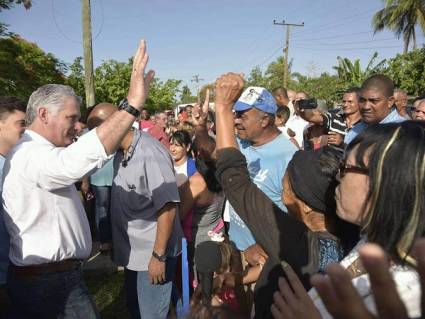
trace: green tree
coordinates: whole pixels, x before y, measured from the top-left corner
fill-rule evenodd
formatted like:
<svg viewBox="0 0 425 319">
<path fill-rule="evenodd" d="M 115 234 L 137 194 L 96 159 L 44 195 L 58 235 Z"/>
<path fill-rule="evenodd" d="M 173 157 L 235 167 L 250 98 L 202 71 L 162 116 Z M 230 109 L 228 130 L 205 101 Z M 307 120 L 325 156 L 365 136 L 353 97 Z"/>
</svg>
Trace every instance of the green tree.
<svg viewBox="0 0 425 319">
<path fill-rule="evenodd" d="M 208 83 L 210 84 L 203 85 L 199 93 L 199 97 L 201 101 L 201 102 L 205 100 L 206 96 L 206 94 L 207 88 L 210 92 L 209 101 L 214 103 L 215 99 L 214 93 L 215 89 L 215 83 Z M 196 101 L 197 103 L 197 100 Z"/>
<path fill-rule="evenodd" d="M 103 63 L 95 69 L 95 84 L 96 98 L 97 102 L 105 102 L 112 103 L 116 105 L 124 98 L 125 98 L 128 92 L 128 85 L 129 85 L 132 67 L 132 60 L 129 60 L 127 63 L 114 60 L 103 61 Z"/>
<path fill-rule="evenodd" d="M 415 27 L 419 27 L 425 34 L 425 0 L 384 0 L 385 4 L 384 8 L 378 11 L 374 16 L 372 20 L 372 24 L 375 32 L 381 31 L 386 28 L 394 32 L 397 38 L 403 35 L 404 47 L 404 53 L 408 52 L 409 43 L 413 40 L 413 48 L 416 49 L 416 38 Z"/>
<path fill-rule="evenodd" d="M 62 62 L 50 53 L 46 53 L 35 44 L 27 41 L 17 36 L 0 38 L 0 95 L 14 95 L 26 101 L 30 94 L 37 88 L 42 85 L 49 83 L 58 83 L 60 84 L 65 82 L 65 78 L 64 74 L 67 68 L 66 64 Z"/>
<path fill-rule="evenodd" d="M 246 82 L 248 86 L 257 86 L 264 87 L 269 90 L 272 90 L 278 87 L 283 86 L 284 72 L 284 56 L 279 56 L 276 60 L 271 62 L 267 67 L 264 73 L 259 66 L 255 66 L 251 71 L 248 77 Z M 290 75 L 288 83 L 288 86 L 291 87 L 292 81 L 291 77 L 292 59 L 288 66 L 288 70 Z"/>
<path fill-rule="evenodd" d="M 82 57 L 77 57 L 71 65 L 69 66 L 68 70 L 68 74 L 65 83 L 73 88 L 76 93 L 84 99 L 85 97 L 84 76 L 84 68 L 82 64 Z"/>
<path fill-rule="evenodd" d="M 185 104 L 194 103 L 197 101 L 197 97 L 192 95 L 192 94 L 189 87 L 186 85 L 185 84 L 182 88 L 180 99 L 180 104 Z"/>
<path fill-rule="evenodd" d="M 155 78 L 151 83 L 150 91 L 149 96 L 146 102 L 146 107 L 151 110 L 157 111 L 159 110 L 172 109 L 177 103 L 177 97 L 180 92 L 179 88 L 182 81 L 180 80 L 169 79 L 165 81 L 161 81 Z"/>
<path fill-rule="evenodd" d="M 425 93 L 425 46 L 421 49 L 414 50 L 406 54 L 398 54 L 395 58 L 388 60 L 388 66 L 384 73 L 390 77 L 394 82 L 396 87 L 398 87 L 406 91 L 409 95 L 418 96 Z"/>
<path fill-rule="evenodd" d="M 261 66 L 255 66 L 251 71 L 246 80 L 246 86 L 253 86 L 266 87 L 267 85 L 267 80 L 262 71 L 260 67 Z"/>
<path fill-rule="evenodd" d="M 312 78 L 302 75 L 298 73 L 293 73 L 294 79 L 292 83 L 292 87 L 297 91 L 303 91 L 307 93 L 312 97 L 322 100 L 326 101 L 326 104 L 331 108 L 335 103 L 340 101 L 344 87 L 343 83 L 337 76 L 331 75 L 327 73 L 323 73 L 318 77 Z"/>
<path fill-rule="evenodd" d="M 346 58 L 337 57 L 338 65 L 332 68 L 337 71 L 337 74 L 340 80 L 345 83 L 347 88 L 353 86 L 361 86 L 362 82 L 368 77 L 374 74 L 382 71 L 385 64 L 386 60 L 381 60 L 379 63 L 375 64 L 378 55 L 376 51 L 368 63 L 366 69 L 362 70 L 359 59 L 356 59 L 353 63 L 350 59 Z"/>
</svg>

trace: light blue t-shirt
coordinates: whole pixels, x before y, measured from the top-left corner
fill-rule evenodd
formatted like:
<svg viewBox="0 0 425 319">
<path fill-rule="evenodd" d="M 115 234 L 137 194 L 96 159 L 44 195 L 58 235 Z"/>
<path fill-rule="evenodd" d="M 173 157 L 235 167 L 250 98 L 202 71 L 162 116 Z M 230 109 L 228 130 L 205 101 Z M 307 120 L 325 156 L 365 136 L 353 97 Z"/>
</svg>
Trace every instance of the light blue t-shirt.
<svg viewBox="0 0 425 319">
<path fill-rule="evenodd" d="M 3 208 L 1 205 L 0 210 L 0 285 L 6 284 L 8 266 L 9 262 L 9 256 L 8 258 L 9 252 L 10 242 L 8 233 L 6 229 L 4 219 Z M 5 162 L 5 158 L 0 155 L 0 195 L 1 195 L 3 184 L 3 167 Z"/>
<path fill-rule="evenodd" d="M 359 122 L 359 123 L 352 127 L 346 135 L 344 139 L 344 143 L 347 145 L 359 134 L 370 125 L 362 121 Z M 382 120 L 378 123 L 380 124 L 393 123 L 397 123 L 402 122 L 407 120 L 403 117 L 397 112 L 396 108 L 393 108 L 391 112 Z"/>
<path fill-rule="evenodd" d="M 113 179 L 114 175 L 113 158 L 112 159 L 108 161 L 105 165 L 90 176 L 90 183 L 91 185 L 100 186 L 112 186 Z"/>
<path fill-rule="evenodd" d="M 282 186 L 282 180 L 289 162 L 292 158 L 297 149 L 283 134 L 279 134 L 275 139 L 263 145 L 256 147 L 252 146 L 248 141 L 238 141 L 240 149 L 246 158 L 251 179 L 272 201 L 284 211 L 288 211 L 281 200 Z M 251 232 L 231 206 L 229 211 L 230 217 L 229 238 L 235 245 L 238 250 L 243 251 L 256 242 Z"/>
</svg>

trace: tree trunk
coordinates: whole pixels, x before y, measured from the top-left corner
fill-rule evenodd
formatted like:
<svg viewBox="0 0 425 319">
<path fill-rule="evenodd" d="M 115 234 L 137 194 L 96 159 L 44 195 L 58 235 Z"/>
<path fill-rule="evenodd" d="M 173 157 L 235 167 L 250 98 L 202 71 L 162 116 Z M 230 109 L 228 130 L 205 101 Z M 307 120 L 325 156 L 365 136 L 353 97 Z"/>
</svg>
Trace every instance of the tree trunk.
<svg viewBox="0 0 425 319">
<path fill-rule="evenodd" d="M 417 45 L 416 38 L 415 30 L 414 29 L 412 33 L 413 43 L 413 49 L 415 50 L 417 49 Z"/>
<path fill-rule="evenodd" d="M 404 45 L 403 54 L 407 54 L 408 51 L 409 41 L 410 40 L 406 39 L 404 41 Z"/>
</svg>

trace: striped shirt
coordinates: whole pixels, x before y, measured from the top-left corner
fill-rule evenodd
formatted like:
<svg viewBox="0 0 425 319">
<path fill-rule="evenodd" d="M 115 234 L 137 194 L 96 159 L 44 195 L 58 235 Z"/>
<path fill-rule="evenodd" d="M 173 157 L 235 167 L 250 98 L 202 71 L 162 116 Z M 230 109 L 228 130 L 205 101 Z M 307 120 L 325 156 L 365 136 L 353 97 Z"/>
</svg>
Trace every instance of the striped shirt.
<svg viewBox="0 0 425 319">
<path fill-rule="evenodd" d="M 340 109 L 335 112 L 336 111 L 327 112 L 323 114 L 324 123 L 323 126 L 329 131 L 335 132 L 340 134 L 344 136 L 348 133 L 349 129 L 346 123 L 346 119 L 345 115 L 341 109 Z"/>
</svg>

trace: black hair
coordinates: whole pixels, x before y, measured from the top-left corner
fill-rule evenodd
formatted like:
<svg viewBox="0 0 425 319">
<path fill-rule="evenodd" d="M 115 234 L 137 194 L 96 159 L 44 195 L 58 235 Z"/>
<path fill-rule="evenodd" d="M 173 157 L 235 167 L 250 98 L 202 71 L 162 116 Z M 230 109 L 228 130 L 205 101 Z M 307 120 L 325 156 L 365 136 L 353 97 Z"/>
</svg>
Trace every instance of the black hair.
<svg viewBox="0 0 425 319">
<path fill-rule="evenodd" d="M 287 89 L 283 87 L 278 87 L 272 90 L 272 94 L 273 96 L 277 95 L 281 95 L 285 98 L 287 99 L 289 98 L 287 93 Z"/>
<path fill-rule="evenodd" d="M 348 89 L 343 93 L 345 94 L 349 94 L 354 93 L 356 96 L 358 101 L 360 99 L 361 93 L 361 89 L 358 87 L 352 87 Z"/>
<path fill-rule="evenodd" d="M 283 118 L 288 119 L 290 116 L 290 111 L 289 107 L 285 106 L 278 106 L 275 116 L 279 118 Z"/>
<path fill-rule="evenodd" d="M 10 96 L 0 96 L 0 120 L 4 120 L 7 117 L 12 113 L 16 111 L 26 112 L 26 105 L 23 101 L 16 97 Z"/>
<path fill-rule="evenodd" d="M 181 146 L 186 147 L 191 146 L 192 144 L 191 137 L 188 131 L 184 130 L 177 130 L 170 136 L 169 141 L 170 143 L 175 142 Z"/>
<path fill-rule="evenodd" d="M 207 187 L 210 192 L 217 193 L 221 192 L 222 188 L 216 177 L 216 162 L 212 157 L 216 144 L 215 140 L 210 136 L 206 136 L 202 138 L 196 138 L 193 143 L 193 151 L 196 155 L 195 163 L 197 170 L 201 175 L 206 183 Z"/>
<path fill-rule="evenodd" d="M 347 148 L 347 152 L 355 151 L 355 160 L 357 166 L 368 168 L 369 172 L 369 188 L 366 203 L 368 208 L 362 217 L 363 230 L 367 236 L 369 241 L 379 244 L 391 256 L 394 261 L 412 263 L 409 254 L 413 243 L 416 238 L 421 237 L 425 234 L 425 134 L 425 122 L 419 121 L 407 121 L 402 123 L 393 123 L 370 126 L 357 136 Z"/>
<path fill-rule="evenodd" d="M 361 88 L 363 90 L 368 90 L 375 89 L 382 92 L 387 98 L 393 96 L 394 92 L 394 84 L 392 80 L 388 77 L 382 74 L 375 74 L 370 77 L 363 82 Z"/>
</svg>

